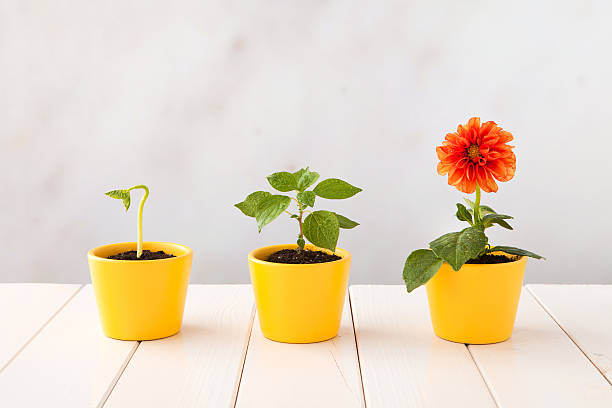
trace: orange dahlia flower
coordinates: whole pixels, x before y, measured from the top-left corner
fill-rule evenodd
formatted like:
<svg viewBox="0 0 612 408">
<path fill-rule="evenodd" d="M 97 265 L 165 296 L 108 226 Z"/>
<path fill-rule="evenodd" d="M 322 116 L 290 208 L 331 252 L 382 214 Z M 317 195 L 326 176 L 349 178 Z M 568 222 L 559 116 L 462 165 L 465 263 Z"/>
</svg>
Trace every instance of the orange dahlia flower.
<svg viewBox="0 0 612 408">
<path fill-rule="evenodd" d="M 442 145 L 435 148 L 440 162 L 436 168 L 440 175 L 448 175 L 448 184 L 454 186 L 460 191 L 470 194 L 476 190 L 476 182 L 485 192 L 497 192 L 498 187 L 494 179 L 503 182 L 508 181 L 513 178 L 516 168 L 516 158 L 512 150 L 513 146 L 506 144 L 514 138 L 511 133 L 504 130 L 491 120 L 481 125 L 479 117 L 473 117 L 464 125 L 459 125 L 456 132 L 447 134 Z"/>
</svg>

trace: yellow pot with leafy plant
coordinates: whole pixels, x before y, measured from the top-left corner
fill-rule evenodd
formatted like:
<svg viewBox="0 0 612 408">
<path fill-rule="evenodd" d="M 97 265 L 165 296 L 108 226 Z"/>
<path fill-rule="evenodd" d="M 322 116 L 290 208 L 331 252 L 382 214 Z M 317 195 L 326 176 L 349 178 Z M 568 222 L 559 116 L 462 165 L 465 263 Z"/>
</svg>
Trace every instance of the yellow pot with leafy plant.
<svg viewBox="0 0 612 408">
<path fill-rule="evenodd" d="M 183 245 L 161 242 L 142 242 L 142 213 L 144 204 L 149 192 L 147 186 L 139 185 L 126 190 L 115 190 L 105 193 L 111 197 L 123 200 L 127 212 L 130 205 L 130 191 L 134 189 L 142 189 L 146 191 L 140 202 L 138 217 L 138 242 L 104 245 L 90 250 L 88 254 L 89 267 L 103 332 L 110 337 L 122 340 L 151 340 L 170 336 L 180 331 L 190 274 L 193 253 L 191 249 Z"/>
<path fill-rule="evenodd" d="M 283 213 L 296 220 L 299 227 L 297 244 L 267 246 L 253 251 L 248 255 L 248 260 L 260 326 L 265 337 L 275 341 L 290 343 L 309 343 L 327 340 L 337 335 L 344 306 L 349 276 L 351 256 L 349 252 L 336 247 L 340 229 L 351 229 L 360 224 L 334 212 L 313 209 L 317 197 L 327 199 L 345 199 L 353 196 L 362 190 L 339 179 L 325 179 L 311 190 L 307 189 L 319 179 L 319 173 L 310 171 L 308 167 L 295 172 L 277 172 L 267 177 L 271 186 L 281 192 L 296 192 L 295 197 L 261 191 L 248 195 L 244 201 L 235 205 L 246 215 L 256 219 L 259 231 Z M 296 207 L 293 213 L 288 210 L 292 200 Z M 312 245 L 306 244 L 307 239 Z"/>
<path fill-rule="evenodd" d="M 460 231 L 446 234 L 431 242 L 428 249 L 419 249 L 412 252 L 405 262 L 403 277 L 409 292 L 426 283 L 432 322 L 434 331 L 439 337 L 452 341 L 471 344 L 485 344 L 503 341 L 511 337 L 522 286 L 527 257 L 543 259 L 535 253 L 514 247 L 490 245 L 484 230 L 496 225 L 512 230 L 507 221 L 514 217 L 498 213 L 490 207 L 481 204 L 481 189 L 487 192 L 498 192 L 496 180 L 504 182 L 513 178 L 516 168 L 516 158 L 509 143 L 514 136 L 491 121 L 480 124 L 480 118 L 470 118 L 466 125 L 459 125 L 456 132 L 447 134 L 444 143 L 435 149 L 440 160 L 437 168 L 440 175 L 448 175 L 448 184 L 467 194 L 476 193 L 475 202 L 465 198 L 468 207 L 458 202 L 456 217 L 470 226 Z"/>
</svg>

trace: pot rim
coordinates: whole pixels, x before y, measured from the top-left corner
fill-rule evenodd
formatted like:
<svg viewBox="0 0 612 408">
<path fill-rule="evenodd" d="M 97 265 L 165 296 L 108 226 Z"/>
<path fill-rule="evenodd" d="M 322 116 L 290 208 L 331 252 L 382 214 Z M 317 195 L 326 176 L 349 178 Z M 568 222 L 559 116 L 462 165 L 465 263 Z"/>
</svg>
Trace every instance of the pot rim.
<svg viewBox="0 0 612 408">
<path fill-rule="evenodd" d="M 351 253 L 343 248 L 337 247 L 335 253 L 327 249 L 318 247 L 312 244 L 306 244 L 305 248 L 310 249 L 314 249 L 330 253 L 333 253 L 341 257 L 341 259 L 329 262 L 305 264 L 295 264 L 271 262 L 260 259 L 254 256 L 254 253 L 261 250 L 271 248 L 278 248 L 278 250 L 285 249 L 294 249 L 299 246 L 296 244 L 278 244 L 274 245 L 269 245 L 255 249 L 249 252 L 248 259 L 251 262 L 274 267 L 285 267 L 289 266 L 298 268 L 303 267 L 311 267 L 319 265 L 329 265 L 342 262 L 348 262 L 351 258 Z"/>
<path fill-rule="evenodd" d="M 158 241 L 143 241 L 143 247 L 147 244 L 158 244 L 179 247 L 186 252 L 183 254 L 168 258 L 151 260 L 125 260 L 109 259 L 95 255 L 94 253 L 103 248 L 116 245 L 138 245 L 133 241 L 128 242 L 123 242 L 101 245 L 89 250 L 87 254 L 88 259 L 98 262 L 120 263 L 135 264 L 139 264 L 153 262 L 170 262 L 193 255 L 193 251 L 191 248 L 184 245 L 170 242 Z"/>
<path fill-rule="evenodd" d="M 463 264 L 460 270 L 466 267 L 468 268 L 497 267 L 505 265 L 509 265 L 518 263 L 524 261 L 526 261 L 527 256 L 519 256 L 517 259 L 509 262 L 500 263 L 480 264 L 471 264 L 467 263 Z M 514 256 L 511 254 L 509 254 L 502 251 L 495 251 L 494 254 L 503 254 L 509 256 Z M 445 264 L 451 266 L 446 261 L 442 264 Z"/>
</svg>

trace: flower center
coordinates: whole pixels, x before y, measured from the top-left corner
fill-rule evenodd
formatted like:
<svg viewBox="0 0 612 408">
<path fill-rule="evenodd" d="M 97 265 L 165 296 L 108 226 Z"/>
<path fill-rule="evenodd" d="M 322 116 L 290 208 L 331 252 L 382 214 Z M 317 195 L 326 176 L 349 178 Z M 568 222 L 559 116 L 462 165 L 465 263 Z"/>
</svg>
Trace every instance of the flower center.
<svg viewBox="0 0 612 408">
<path fill-rule="evenodd" d="M 479 146 L 475 144 L 471 144 L 467 150 L 467 154 L 470 159 L 473 159 L 478 157 L 482 157 L 482 156 L 479 150 Z"/>
</svg>

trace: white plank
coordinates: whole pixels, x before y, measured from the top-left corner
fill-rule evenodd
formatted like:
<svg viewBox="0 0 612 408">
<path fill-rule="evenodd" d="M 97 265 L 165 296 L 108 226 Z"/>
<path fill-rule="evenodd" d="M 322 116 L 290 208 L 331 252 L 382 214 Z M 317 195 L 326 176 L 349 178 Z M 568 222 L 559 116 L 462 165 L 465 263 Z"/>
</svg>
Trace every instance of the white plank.
<svg viewBox="0 0 612 408">
<path fill-rule="evenodd" d="M 610 384 L 612 383 L 612 285 L 546 285 L 536 284 L 527 287 L 539 302 L 596 366 L 607 379 Z"/>
<path fill-rule="evenodd" d="M 254 315 L 254 305 L 251 285 L 190 285 L 188 293 L 183 328 L 178 335 L 155 341 L 142 342 L 106 402 L 105 407 L 230 407 L 234 404 Z"/>
<path fill-rule="evenodd" d="M 0 407 L 90 407 L 97 406 L 105 397 L 106 392 L 120 373 L 138 342 L 125 342 L 108 338 L 103 334 L 99 324 L 93 291 L 91 285 L 87 285 L 71 300 L 6 368 L 0 375 Z"/>
<path fill-rule="evenodd" d="M 465 345 L 446 341 L 435 336 L 431 326 L 425 287 L 419 288 L 408 295 L 404 286 L 375 286 L 355 285 L 350 287 L 350 294 L 367 408 L 386 407 L 495 407 L 492 398 Z"/>
<path fill-rule="evenodd" d="M 79 289 L 82 285 L 62 284 L 44 284 L 17 283 L 13 284 L 0 284 L 0 326 L 2 335 L 0 335 L 0 373 L 17 354 L 43 327 Z"/>
<path fill-rule="evenodd" d="M 335 338 L 324 342 L 309 344 L 289 344 L 274 342 L 263 337 L 257 318 L 254 323 L 237 400 L 237 407 L 243 408 L 252 407 L 309 407 L 363 407 L 363 398 L 351 314 L 347 296 L 339 335 Z"/>
<path fill-rule="evenodd" d="M 513 335 L 508 341 L 491 345 L 478 345 L 468 346 L 499 406 L 504 408 L 543 407 L 612 407 L 612 388 L 604 378 L 530 294 L 526 289 L 522 294 Z"/>
</svg>

